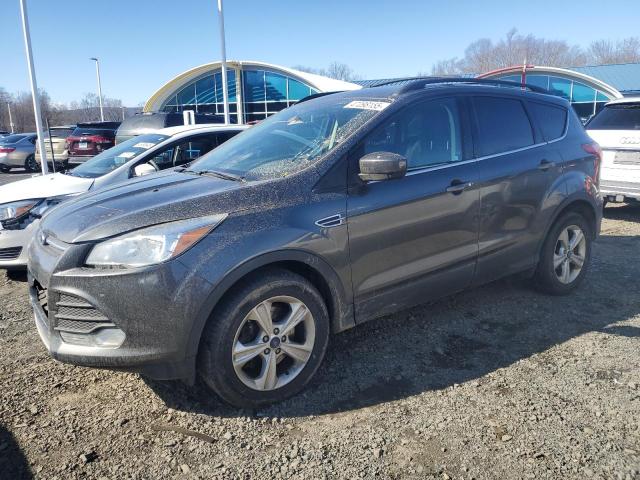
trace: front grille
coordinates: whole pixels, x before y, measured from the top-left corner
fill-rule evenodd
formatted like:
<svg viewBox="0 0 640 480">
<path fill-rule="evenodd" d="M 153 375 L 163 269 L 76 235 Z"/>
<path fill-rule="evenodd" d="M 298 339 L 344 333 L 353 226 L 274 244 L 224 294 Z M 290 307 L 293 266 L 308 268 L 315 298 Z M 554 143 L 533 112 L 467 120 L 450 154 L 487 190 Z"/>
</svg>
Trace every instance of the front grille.
<svg viewBox="0 0 640 480">
<path fill-rule="evenodd" d="M 55 330 L 77 333 L 88 333 L 103 327 L 110 327 L 115 326 L 111 321 L 92 305 L 83 299 L 67 293 L 62 293 L 56 303 L 55 322 Z"/>
<path fill-rule="evenodd" d="M 22 247 L 12 247 L 8 248 L 1 248 L 0 251 L 0 260 L 12 260 L 18 258 L 22 251 Z"/>
</svg>

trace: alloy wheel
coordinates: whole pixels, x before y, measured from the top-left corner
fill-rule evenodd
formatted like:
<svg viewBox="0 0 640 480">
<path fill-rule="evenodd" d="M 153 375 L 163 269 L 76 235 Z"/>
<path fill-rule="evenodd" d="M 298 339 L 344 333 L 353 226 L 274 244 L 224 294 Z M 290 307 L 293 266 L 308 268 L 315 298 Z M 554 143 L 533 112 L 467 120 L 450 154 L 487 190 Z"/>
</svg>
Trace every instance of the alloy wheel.
<svg viewBox="0 0 640 480">
<path fill-rule="evenodd" d="M 297 377 L 307 364 L 314 348 L 316 328 L 313 316 L 308 307 L 300 300 L 289 296 L 278 296 L 267 299 L 258 304 L 245 316 L 235 335 L 232 351 L 232 364 L 239 379 L 248 387 L 254 390 L 269 391 L 283 387 Z"/>
<path fill-rule="evenodd" d="M 562 230 L 556 242 L 553 258 L 553 266 L 556 276 L 561 283 L 566 284 L 572 283 L 579 275 L 583 268 L 586 257 L 587 242 L 584 233 L 581 228 L 575 225 L 571 225 Z"/>
</svg>

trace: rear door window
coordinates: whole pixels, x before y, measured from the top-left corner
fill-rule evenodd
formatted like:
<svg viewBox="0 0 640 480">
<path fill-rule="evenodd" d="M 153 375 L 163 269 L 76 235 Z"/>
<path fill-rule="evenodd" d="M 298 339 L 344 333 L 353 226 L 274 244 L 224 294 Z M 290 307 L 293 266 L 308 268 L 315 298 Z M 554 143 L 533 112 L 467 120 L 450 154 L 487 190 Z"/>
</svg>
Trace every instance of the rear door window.
<svg viewBox="0 0 640 480">
<path fill-rule="evenodd" d="M 523 104 L 520 100 L 511 98 L 482 96 L 473 97 L 477 133 L 475 143 L 476 156 L 487 156 L 511 151 L 530 146 L 534 144 L 534 136 L 531 124 Z"/>
<path fill-rule="evenodd" d="M 532 113 L 542 132 L 543 136 L 546 141 L 550 141 L 555 140 L 563 136 L 566 129 L 567 115 L 567 110 L 561 107 L 552 105 L 535 102 L 529 102 L 529 106 Z"/>
</svg>

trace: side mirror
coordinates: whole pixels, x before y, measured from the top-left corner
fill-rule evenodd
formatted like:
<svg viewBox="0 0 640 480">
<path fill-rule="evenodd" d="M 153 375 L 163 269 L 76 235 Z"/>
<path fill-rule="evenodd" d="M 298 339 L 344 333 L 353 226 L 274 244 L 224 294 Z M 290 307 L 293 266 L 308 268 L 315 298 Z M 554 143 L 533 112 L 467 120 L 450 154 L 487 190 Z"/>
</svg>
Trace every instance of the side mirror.
<svg viewBox="0 0 640 480">
<path fill-rule="evenodd" d="M 359 165 L 360 169 L 359 178 L 365 182 L 385 180 L 401 178 L 406 174 L 407 166 L 407 161 L 404 156 L 394 153 L 381 151 L 368 154 L 362 157 L 359 161 Z"/>
<path fill-rule="evenodd" d="M 156 169 L 151 165 L 147 163 L 143 163 L 138 165 L 134 168 L 134 175 L 135 177 L 139 177 L 151 174 L 156 172 Z"/>
</svg>

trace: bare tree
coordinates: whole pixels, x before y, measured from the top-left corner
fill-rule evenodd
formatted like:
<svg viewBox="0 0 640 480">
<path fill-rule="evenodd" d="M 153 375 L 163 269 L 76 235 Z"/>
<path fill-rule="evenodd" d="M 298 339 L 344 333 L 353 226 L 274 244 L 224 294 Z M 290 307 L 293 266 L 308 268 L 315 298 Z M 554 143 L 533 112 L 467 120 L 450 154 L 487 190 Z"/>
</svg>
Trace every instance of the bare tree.
<svg viewBox="0 0 640 480">
<path fill-rule="evenodd" d="M 615 43 L 609 40 L 600 40 L 592 42 L 588 49 L 587 55 L 590 63 L 597 65 L 624 63 L 635 63 L 640 62 L 640 37 L 629 37 L 616 42 Z"/>
<path fill-rule="evenodd" d="M 305 72 L 345 81 L 361 80 L 361 76 L 358 74 L 350 67 L 346 64 L 334 61 L 326 68 L 317 68 L 299 65 L 292 67 L 295 69 Z"/>
<path fill-rule="evenodd" d="M 463 59 L 453 58 L 441 60 L 432 65 L 431 75 L 452 75 L 464 73 L 482 73 L 497 69 L 521 64 L 525 61 L 530 64 L 563 67 L 574 67 L 588 64 L 597 65 L 620 63 L 633 63 L 640 62 L 640 37 L 630 37 L 614 42 L 610 40 L 599 40 L 592 43 L 586 51 L 578 46 L 569 44 L 563 40 L 549 40 L 530 35 L 520 35 L 514 27 L 503 38 L 495 42 L 487 38 L 482 38 L 471 43 L 466 49 Z"/>
<path fill-rule="evenodd" d="M 437 62 L 432 67 L 431 71 L 431 75 L 436 76 L 446 76 L 457 75 L 465 72 L 464 67 L 464 61 L 456 57 L 449 59 L 441 60 Z M 424 76 L 424 73 L 420 72 L 419 71 L 418 76 Z"/>
<path fill-rule="evenodd" d="M 80 101 L 71 102 L 68 106 L 64 104 L 55 104 L 45 90 L 39 90 L 43 124 L 48 119 L 50 126 L 70 124 L 76 124 L 80 122 L 100 121 L 99 103 L 97 95 L 93 93 L 86 93 Z M 35 121 L 33 111 L 32 95 L 27 92 L 18 92 L 10 95 L 4 88 L 0 87 L 0 128 L 9 130 L 7 103 L 11 104 L 13 120 L 17 132 L 35 131 Z M 108 98 L 103 98 L 105 121 L 121 121 L 123 117 L 131 116 L 141 108 L 125 108 L 120 99 Z"/>
</svg>

